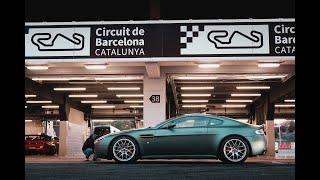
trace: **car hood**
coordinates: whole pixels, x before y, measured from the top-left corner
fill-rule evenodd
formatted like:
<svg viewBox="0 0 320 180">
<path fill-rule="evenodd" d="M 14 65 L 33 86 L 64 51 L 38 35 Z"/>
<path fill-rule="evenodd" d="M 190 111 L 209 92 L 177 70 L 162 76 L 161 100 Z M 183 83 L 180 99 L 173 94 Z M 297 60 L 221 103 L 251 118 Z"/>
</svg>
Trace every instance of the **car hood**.
<svg viewBox="0 0 320 180">
<path fill-rule="evenodd" d="M 112 133 L 102 136 L 105 137 L 117 135 L 125 134 L 133 132 L 141 131 L 155 129 L 151 127 L 147 127 L 149 128 L 143 128 L 135 129 L 125 130 L 113 133 Z"/>
</svg>

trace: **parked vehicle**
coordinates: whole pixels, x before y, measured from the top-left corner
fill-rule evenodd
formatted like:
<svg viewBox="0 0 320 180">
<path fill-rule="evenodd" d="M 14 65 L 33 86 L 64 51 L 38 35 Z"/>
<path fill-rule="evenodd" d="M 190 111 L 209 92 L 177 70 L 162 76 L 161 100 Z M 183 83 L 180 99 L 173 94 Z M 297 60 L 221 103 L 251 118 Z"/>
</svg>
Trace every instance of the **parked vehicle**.
<svg viewBox="0 0 320 180">
<path fill-rule="evenodd" d="M 127 162 L 133 162 L 139 159 L 159 159 L 163 158 L 168 159 L 199 158 L 212 158 L 219 159 L 225 162 L 232 163 L 240 163 L 245 161 L 248 156 L 254 156 L 266 153 L 266 139 L 262 126 L 256 126 L 240 122 L 231 118 L 202 114 L 190 114 L 174 118 L 161 123 L 153 127 L 141 129 L 122 131 L 116 133 L 105 135 L 95 140 L 95 153 L 98 158 L 113 159 L 118 162 L 126 163 Z"/>
<path fill-rule="evenodd" d="M 56 147 L 56 143 L 51 136 L 43 135 L 43 134 L 41 135 L 25 135 L 25 153 L 28 154 L 39 154 L 54 155 L 57 151 Z"/>
</svg>

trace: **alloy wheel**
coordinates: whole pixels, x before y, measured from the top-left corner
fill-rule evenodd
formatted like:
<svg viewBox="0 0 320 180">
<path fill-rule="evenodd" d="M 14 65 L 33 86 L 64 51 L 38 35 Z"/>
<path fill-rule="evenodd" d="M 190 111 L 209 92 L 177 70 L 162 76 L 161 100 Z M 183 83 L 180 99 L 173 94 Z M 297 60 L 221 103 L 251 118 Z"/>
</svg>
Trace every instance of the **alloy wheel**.
<svg viewBox="0 0 320 180">
<path fill-rule="evenodd" d="M 231 162 L 239 162 L 245 158 L 247 153 L 247 149 L 246 145 L 242 140 L 238 139 L 230 139 L 224 144 L 223 151 L 225 158 Z"/>
<path fill-rule="evenodd" d="M 122 162 L 127 162 L 131 160 L 135 155 L 136 151 L 136 147 L 134 143 L 129 139 L 125 138 L 121 138 L 114 143 L 113 148 L 113 154 L 116 159 Z"/>
</svg>

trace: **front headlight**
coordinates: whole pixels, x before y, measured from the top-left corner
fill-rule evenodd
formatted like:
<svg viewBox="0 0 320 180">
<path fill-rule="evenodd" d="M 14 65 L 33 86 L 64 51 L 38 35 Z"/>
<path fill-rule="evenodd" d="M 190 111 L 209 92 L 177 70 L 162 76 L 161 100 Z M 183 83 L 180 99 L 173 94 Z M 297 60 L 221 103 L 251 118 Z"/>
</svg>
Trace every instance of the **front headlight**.
<svg viewBox="0 0 320 180">
<path fill-rule="evenodd" d="M 264 133 L 263 129 L 259 129 L 254 132 L 259 135 L 264 135 Z"/>
</svg>

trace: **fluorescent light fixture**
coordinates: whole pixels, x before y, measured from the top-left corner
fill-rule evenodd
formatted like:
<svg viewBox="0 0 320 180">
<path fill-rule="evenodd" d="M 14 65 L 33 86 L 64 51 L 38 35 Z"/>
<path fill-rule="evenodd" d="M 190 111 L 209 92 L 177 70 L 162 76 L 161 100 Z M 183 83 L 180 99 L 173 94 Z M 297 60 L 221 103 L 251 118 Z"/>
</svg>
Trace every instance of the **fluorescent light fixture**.
<svg viewBox="0 0 320 180">
<path fill-rule="evenodd" d="M 96 109 L 112 109 L 116 107 L 113 105 L 92 105 L 91 108 Z"/>
<path fill-rule="evenodd" d="M 46 106 L 41 106 L 42 108 L 53 109 L 57 109 L 60 107 L 57 105 L 44 105 Z"/>
<path fill-rule="evenodd" d="M 120 90 L 127 91 L 131 91 L 140 90 L 140 87 L 109 87 L 106 89 L 111 90 L 117 90 L 122 91 Z"/>
<path fill-rule="evenodd" d="M 141 100 L 125 100 L 124 103 L 143 103 L 145 101 Z"/>
<path fill-rule="evenodd" d="M 295 102 L 295 99 L 285 99 L 284 102 Z"/>
<path fill-rule="evenodd" d="M 48 70 L 48 66 L 42 65 L 38 65 L 40 66 L 26 66 L 27 69 L 32 70 Z"/>
<path fill-rule="evenodd" d="M 182 105 L 183 108 L 204 108 L 207 106 L 205 105 Z"/>
<path fill-rule="evenodd" d="M 239 90 L 243 89 L 241 90 L 245 89 L 244 90 L 259 89 L 270 89 L 270 86 L 237 86 L 236 89 L 241 89 Z"/>
<path fill-rule="evenodd" d="M 72 98 L 95 98 L 99 96 L 96 94 L 70 94 L 69 97 Z"/>
<path fill-rule="evenodd" d="M 85 80 L 89 78 L 87 77 L 36 77 L 31 79 L 34 81 L 62 81 L 77 80 Z"/>
<path fill-rule="evenodd" d="M 116 120 L 106 119 L 91 119 L 92 122 L 113 122 Z"/>
<path fill-rule="evenodd" d="M 295 107 L 295 104 L 275 104 L 275 107 Z"/>
<path fill-rule="evenodd" d="M 32 120 L 25 120 L 25 122 L 32 122 Z"/>
<path fill-rule="evenodd" d="M 37 97 L 37 95 L 30 94 L 26 94 L 25 97 L 26 98 Z"/>
<path fill-rule="evenodd" d="M 101 103 L 107 103 L 107 101 L 105 100 L 84 100 L 82 101 L 81 102 L 81 103 L 88 104 L 89 103 L 93 103 L 91 104 L 98 103 L 96 104 Z"/>
<path fill-rule="evenodd" d="M 227 108 L 243 108 L 247 106 L 244 104 L 223 104 L 222 107 Z"/>
<path fill-rule="evenodd" d="M 145 106 L 139 105 L 133 105 L 128 107 L 132 108 L 143 108 Z"/>
<path fill-rule="evenodd" d="M 105 65 L 85 65 L 85 68 L 89 70 L 100 70 L 105 69 L 108 67 Z"/>
<path fill-rule="evenodd" d="M 232 93 L 231 96 L 234 97 L 251 97 L 254 96 L 252 97 L 257 96 L 261 96 L 261 94 L 260 93 L 246 94 Z"/>
<path fill-rule="evenodd" d="M 212 90 L 215 88 L 212 86 L 208 87 L 181 87 L 181 90 Z"/>
<path fill-rule="evenodd" d="M 267 68 L 273 68 L 281 66 L 280 65 L 280 63 L 258 63 L 258 67 Z"/>
<path fill-rule="evenodd" d="M 212 95 L 210 94 L 181 94 L 182 97 L 209 97 Z"/>
<path fill-rule="evenodd" d="M 123 80 L 139 80 L 143 78 L 139 76 L 132 76 L 130 77 L 95 77 L 95 80 L 99 80 L 103 81 L 104 80 L 106 81 L 111 80 L 109 81 L 114 80 L 120 80 L 118 81 Z"/>
<path fill-rule="evenodd" d="M 32 78 L 33 81 L 69 81 L 70 79 L 71 78 L 61 77 L 43 77 L 41 78 Z"/>
<path fill-rule="evenodd" d="M 216 68 L 220 67 L 220 64 L 198 64 L 198 67 L 201 68 Z"/>
<path fill-rule="evenodd" d="M 243 103 L 248 102 L 252 102 L 252 100 L 242 100 L 238 99 L 238 100 L 233 99 L 229 99 L 227 100 L 226 101 L 226 102 L 235 103 L 242 102 Z"/>
<path fill-rule="evenodd" d="M 84 91 L 87 89 L 84 87 L 73 87 L 69 88 L 54 88 L 55 91 Z"/>
<path fill-rule="evenodd" d="M 206 103 L 209 101 L 207 100 L 182 100 L 183 103 Z"/>
<path fill-rule="evenodd" d="M 211 76 L 179 76 L 181 77 L 177 77 L 174 79 L 183 80 L 210 80 L 217 79 L 217 77 Z"/>
<path fill-rule="evenodd" d="M 251 76 L 246 76 L 247 79 L 253 80 L 268 79 L 279 79 L 284 78 L 287 76 L 285 75 L 249 75 Z"/>
<path fill-rule="evenodd" d="M 142 97 L 145 95 L 141 94 L 118 94 L 115 96 L 120 97 Z"/>
<path fill-rule="evenodd" d="M 42 101 L 36 100 L 38 101 L 33 101 L 29 100 L 31 101 L 26 101 L 26 103 L 33 104 L 46 103 L 52 103 L 52 101 Z"/>
</svg>

